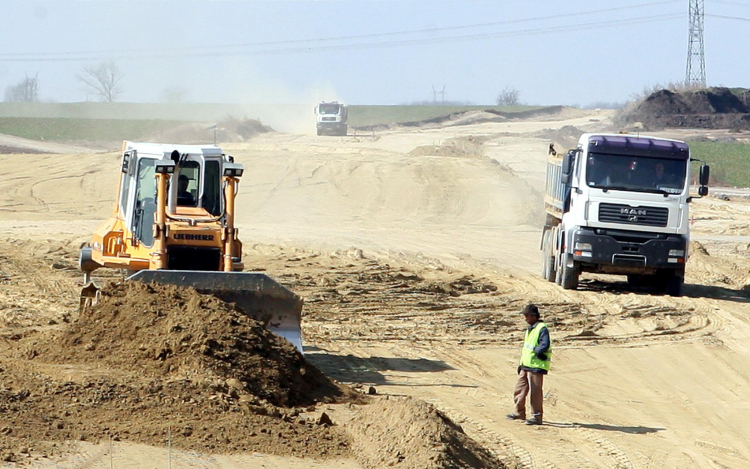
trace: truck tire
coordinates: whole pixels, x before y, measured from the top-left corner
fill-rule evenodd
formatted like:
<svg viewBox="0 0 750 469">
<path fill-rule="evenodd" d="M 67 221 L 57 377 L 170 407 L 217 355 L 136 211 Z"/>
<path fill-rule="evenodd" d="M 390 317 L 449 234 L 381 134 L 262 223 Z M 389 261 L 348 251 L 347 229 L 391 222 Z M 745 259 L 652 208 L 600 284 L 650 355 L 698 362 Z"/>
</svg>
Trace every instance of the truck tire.
<svg viewBox="0 0 750 469">
<path fill-rule="evenodd" d="M 672 296 L 681 296 L 682 292 L 682 287 L 684 283 L 684 274 L 682 271 L 672 270 L 668 270 L 659 270 L 654 277 L 657 288 L 667 295 Z"/>
<path fill-rule="evenodd" d="M 631 286 L 635 287 L 642 286 L 647 284 L 647 279 L 648 277 L 643 275 L 637 274 L 628 274 L 627 277 L 627 283 Z"/>
<path fill-rule="evenodd" d="M 670 271 L 665 277 L 663 285 L 664 285 L 664 294 L 671 296 L 682 296 L 682 289 L 684 282 L 684 276 L 680 275 L 677 271 Z"/>
<path fill-rule="evenodd" d="M 555 259 L 552 250 L 552 230 L 546 230 L 543 236 L 543 247 L 542 251 L 543 255 L 542 270 L 542 277 L 549 282 L 555 282 L 556 280 Z"/>
<path fill-rule="evenodd" d="M 570 255 L 568 254 L 562 254 L 560 264 L 558 267 L 556 278 L 557 283 L 564 289 L 569 290 L 574 290 L 578 288 L 580 273 L 580 267 L 577 261 L 572 262 L 573 266 L 569 267 L 567 261 Z"/>
</svg>

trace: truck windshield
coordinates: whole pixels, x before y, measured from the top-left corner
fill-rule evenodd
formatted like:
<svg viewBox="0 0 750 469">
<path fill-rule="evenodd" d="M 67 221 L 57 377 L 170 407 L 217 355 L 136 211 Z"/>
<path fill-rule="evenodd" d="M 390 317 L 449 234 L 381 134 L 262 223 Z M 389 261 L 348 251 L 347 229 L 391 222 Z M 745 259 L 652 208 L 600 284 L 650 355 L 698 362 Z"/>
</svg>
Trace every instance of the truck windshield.
<svg viewBox="0 0 750 469">
<path fill-rule="evenodd" d="M 586 183 L 589 187 L 644 192 L 652 192 L 674 194 L 681 194 L 685 186 L 687 160 L 617 155 L 598 153 L 589 153 L 586 161 L 585 176 Z"/>
<path fill-rule="evenodd" d="M 339 113 L 339 105 L 335 104 L 320 104 L 319 107 L 319 113 L 322 114 L 329 114 L 338 115 Z"/>
</svg>

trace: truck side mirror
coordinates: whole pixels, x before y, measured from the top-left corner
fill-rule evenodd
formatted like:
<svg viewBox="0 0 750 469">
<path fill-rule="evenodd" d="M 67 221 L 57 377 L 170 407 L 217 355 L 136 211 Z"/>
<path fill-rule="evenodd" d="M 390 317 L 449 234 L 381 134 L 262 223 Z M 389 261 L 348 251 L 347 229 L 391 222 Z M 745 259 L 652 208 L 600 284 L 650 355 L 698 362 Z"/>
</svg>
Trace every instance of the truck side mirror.
<svg viewBox="0 0 750 469">
<path fill-rule="evenodd" d="M 574 152 L 567 152 L 563 159 L 561 171 L 561 182 L 564 184 L 568 184 L 570 181 L 570 176 L 572 171 Z"/>
<path fill-rule="evenodd" d="M 705 163 L 701 165 L 699 175 L 699 182 L 701 186 L 707 186 L 709 181 L 710 167 L 706 164 Z"/>
<path fill-rule="evenodd" d="M 703 185 L 698 188 L 698 192 L 699 196 L 703 197 L 708 195 L 708 187 L 704 185 Z"/>
</svg>

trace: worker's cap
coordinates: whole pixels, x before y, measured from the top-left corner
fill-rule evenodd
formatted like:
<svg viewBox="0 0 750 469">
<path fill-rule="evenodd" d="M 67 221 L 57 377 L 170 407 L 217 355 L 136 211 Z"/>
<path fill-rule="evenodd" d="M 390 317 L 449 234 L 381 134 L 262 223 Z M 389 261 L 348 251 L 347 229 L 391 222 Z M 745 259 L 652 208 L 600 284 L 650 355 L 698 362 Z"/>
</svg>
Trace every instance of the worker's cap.
<svg viewBox="0 0 750 469">
<path fill-rule="evenodd" d="M 538 318 L 540 316 L 539 311 L 536 305 L 532 304 L 528 304 L 523 308 L 522 313 L 525 316 L 530 315 L 534 316 Z"/>
</svg>

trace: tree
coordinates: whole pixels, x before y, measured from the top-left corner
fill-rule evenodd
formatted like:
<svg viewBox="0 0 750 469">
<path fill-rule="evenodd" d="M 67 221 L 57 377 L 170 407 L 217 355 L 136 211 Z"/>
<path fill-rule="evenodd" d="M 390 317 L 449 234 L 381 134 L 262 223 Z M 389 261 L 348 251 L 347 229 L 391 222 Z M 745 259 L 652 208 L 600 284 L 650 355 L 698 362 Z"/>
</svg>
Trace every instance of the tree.
<svg viewBox="0 0 750 469">
<path fill-rule="evenodd" d="M 5 102 L 34 102 L 38 101 L 38 73 L 32 78 L 26 76 L 24 80 L 21 81 L 17 84 L 6 87 L 5 94 Z"/>
<path fill-rule="evenodd" d="M 502 92 L 498 96 L 496 100 L 498 106 L 510 106 L 519 104 L 519 98 L 520 92 L 516 89 L 509 86 L 506 86 Z"/>
<path fill-rule="evenodd" d="M 81 73 L 76 77 L 87 86 L 104 101 L 110 102 L 114 102 L 123 91 L 120 83 L 125 74 L 119 68 L 114 61 L 106 61 L 96 65 L 84 66 Z"/>
</svg>

